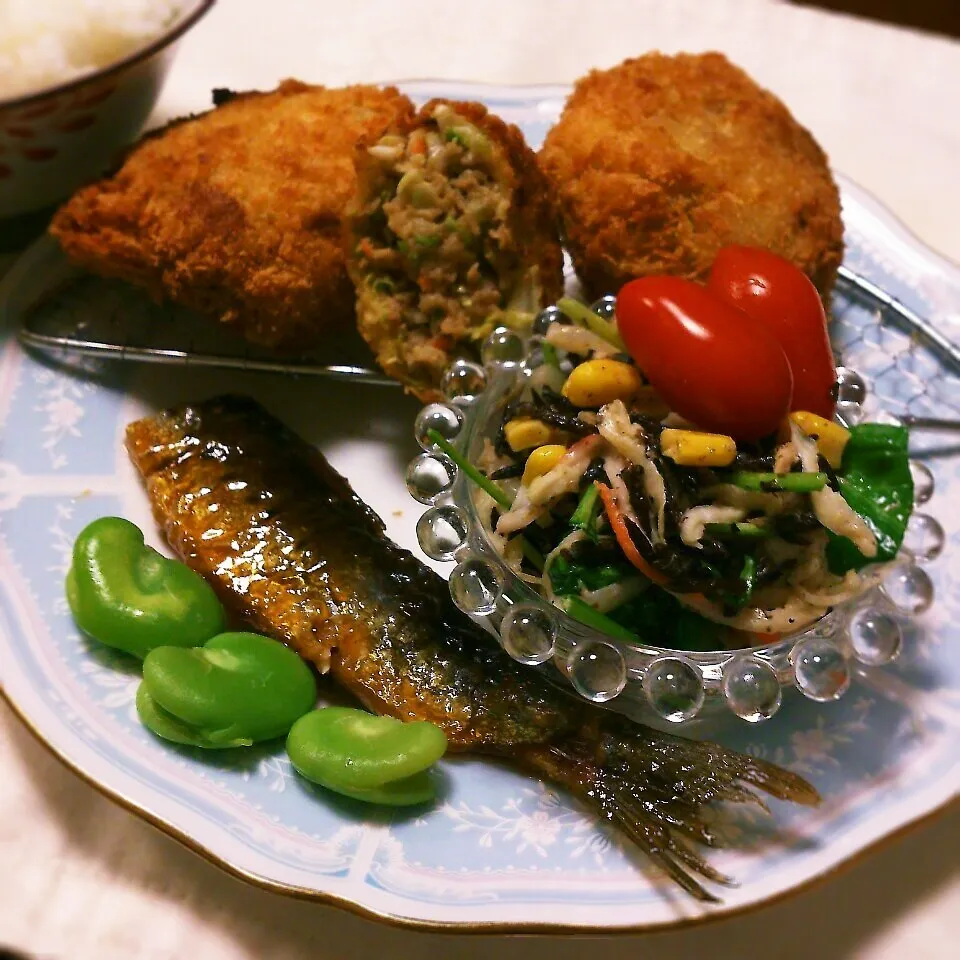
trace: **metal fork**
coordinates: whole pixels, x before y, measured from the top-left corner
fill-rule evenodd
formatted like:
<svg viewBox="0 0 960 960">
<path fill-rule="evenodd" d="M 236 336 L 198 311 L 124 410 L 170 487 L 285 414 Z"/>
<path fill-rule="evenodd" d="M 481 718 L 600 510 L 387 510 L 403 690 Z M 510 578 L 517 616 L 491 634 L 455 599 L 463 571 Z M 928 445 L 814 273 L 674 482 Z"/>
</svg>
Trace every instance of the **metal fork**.
<svg viewBox="0 0 960 960">
<path fill-rule="evenodd" d="M 80 331 L 65 333 L 51 333 L 33 328 L 36 315 L 33 311 L 26 318 L 18 334 L 19 341 L 26 347 L 47 354 L 80 356 L 90 358 L 282 374 L 301 376 L 316 376 L 383 386 L 397 386 L 397 382 L 371 367 L 353 364 L 335 364 L 318 361 L 295 362 L 256 356 L 246 353 L 237 355 L 186 348 L 161 347 L 82 336 Z M 877 311 L 881 319 L 908 331 L 924 342 L 951 371 L 960 373 L 960 348 L 932 324 L 871 281 L 842 265 L 838 272 L 838 285 L 849 298 Z M 960 431 L 960 421 L 908 415 L 900 419 L 911 428 Z"/>
</svg>

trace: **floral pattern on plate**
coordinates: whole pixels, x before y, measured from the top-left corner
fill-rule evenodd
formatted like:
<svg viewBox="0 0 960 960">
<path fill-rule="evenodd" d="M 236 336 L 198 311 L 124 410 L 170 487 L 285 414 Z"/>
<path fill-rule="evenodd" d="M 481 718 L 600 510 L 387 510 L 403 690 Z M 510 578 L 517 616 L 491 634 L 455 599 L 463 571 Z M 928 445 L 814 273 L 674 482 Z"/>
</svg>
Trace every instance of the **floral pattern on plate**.
<svg viewBox="0 0 960 960">
<path fill-rule="evenodd" d="M 789 695 L 779 715 L 757 728 L 732 719 L 709 732 L 725 743 L 788 766 L 813 780 L 826 799 L 818 811 L 798 810 L 773 803 L 774 821 L 752 810 L 726 828 L 741 848 L 717 852 L 711 862 L 739 879 L 719 907 L 701 907 L 674 896 L 617 834 L 557 791 L 493 762 L 470 757 L 445 760 L 442 800 L 430 810 L 380 810 L 334 797 L 296 777 L 278 744 L 216 754 L 162 745 L 138 725 L 133 708 L 138 664 L 81 638 L 70 620 L 61 589 L 72 539 L 87 522 L 102 514 L 124 514 L 153 532 L 147 506 L 121 448 L 123 424 L 149 409 L 230 388 L 253 393 L 321 447 L 386 521 L 393 538 L 414 549 L 413 515 L 403 481 L 415 405 L 382 388 L 160 368 L 74 367 L 29 358 L 17 346 L 7 318 L 0 362 L 0 681 L 18 712 L 68 763 L 113 796 L 240 875 L 278 889 L 329 899 L 399 922 L 506 929 L 655 927 L 749 906 L 807 883 L 903 825 L 924 816 L 954 797 L 960 780 L 960 515 L 945 508 L 960 495 L 960 461 L 942 436 L 924 434 L 915 444 L 937 479 L 931 509 L 947 526 L 948 548 L 929 568 L 939 598 L 931 611 L 909 629 L 900 661 L 880 671 L 861 670 L 843 701 L 820 706 Z M 859 188 L 842 180 L 849 264 L 956 338 L 960 335 L 960 271 L 926 250 Z M 960 418 L 960 382 L 926 346 L 860 311 L 834 324 L 841 359 L 871 378 L 877 403 L 895 412 Z M 444 83 L 407 84 L 418 100 L 435 95 L 484 100 L 538 143 L 563 103 L 563 88 L 500 88 Z M 35 281 L 49 251 L 35 256 L 34 277 L 16 270 L 6 280 L 7 310 L 16 286 Z"/>
</svg>

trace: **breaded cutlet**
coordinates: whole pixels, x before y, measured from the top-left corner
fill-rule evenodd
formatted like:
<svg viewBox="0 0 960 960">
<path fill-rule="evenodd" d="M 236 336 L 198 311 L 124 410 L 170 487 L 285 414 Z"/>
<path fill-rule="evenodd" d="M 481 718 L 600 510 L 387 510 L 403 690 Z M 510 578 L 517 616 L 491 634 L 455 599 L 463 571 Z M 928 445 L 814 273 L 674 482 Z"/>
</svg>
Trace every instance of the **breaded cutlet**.
<svg viewBox="0 0 960 960">
<path fill-rule="evenodd" d="M 157 300 L 169 300 L 222 322 L 251 341 L 288 353 L 310 350 L 334 327 L 350 322 L 354 314 L 354 297 L 342 250 L 342 214 L 355 188 L 354 155 L 359 140 L 413 114 L 412 104 L 398 89 L 359 85 L 334 90 L 287 79 L 274 91 L 221 96 L 222 105 L 148 135 L 131 150 L 117 173 L 78 191 L 57 213 L 50 228 L 71 260 L 101 275 L 118 277 L 146 288 Z"/>
<path fill-rule="evenodd" d="M 593 296 L 615 291 L 632 278 L 654 274 L 673 274 L 697 280 L 704 279 L 718 250 L 729 243 L 765 247 L 789 259 L 809 275 L 824 297 L 830 293 L 844 249 L 839 194 L 823 150 L 774 95 L 763 89 L 719 53 L 665 55 L 652 52 L 606 70 L 595 70 L 577 83 L 556 125 L 549 131 L 539 157 L 559 201 L 566 243 L 580 278 Z"/>
</svg>

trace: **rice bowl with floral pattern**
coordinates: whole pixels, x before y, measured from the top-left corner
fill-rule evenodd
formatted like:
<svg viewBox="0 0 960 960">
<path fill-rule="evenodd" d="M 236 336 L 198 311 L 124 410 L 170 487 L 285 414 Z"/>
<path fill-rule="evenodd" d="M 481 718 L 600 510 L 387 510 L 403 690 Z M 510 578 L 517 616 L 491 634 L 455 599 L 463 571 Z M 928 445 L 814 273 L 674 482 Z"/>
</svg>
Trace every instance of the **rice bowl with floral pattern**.
<svg viewBox="0 0 960 960">
<path fill-rule="evenodd" d="M 135 33 L 135 49 L 118 46 L 118 59 L 72 73 L 64 68 L 62 82 L 0 98 L 0 220 L 24 216 L 62 200 L 77 187 L 104 172 L 138 134 L 156 104 L 179 41 L 211 8 L 215 0 L 186 0 L 175 5 L 173 17 L 158 34 L 145 40 Z"/>
</svg>

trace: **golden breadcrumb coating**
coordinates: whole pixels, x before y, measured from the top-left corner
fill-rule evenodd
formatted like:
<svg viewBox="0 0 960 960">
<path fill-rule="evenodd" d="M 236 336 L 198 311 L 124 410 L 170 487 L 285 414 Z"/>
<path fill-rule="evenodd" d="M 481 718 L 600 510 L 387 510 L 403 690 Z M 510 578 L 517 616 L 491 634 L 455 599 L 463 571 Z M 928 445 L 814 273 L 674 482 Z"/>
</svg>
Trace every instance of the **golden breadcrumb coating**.
<svg viewBox="0 0 960 960">
<path fill-rule="evenodd" d="M 359 140 L 414 112 L 409 100 L 395 89 L 361 85 L 332 90 L 288 79 L 272 92 L 228 95 L 217 109 L 175 123 L 145 138 L 131 150 L 117 174 L 82 189 L 57 212 L 50 229 L 71 260 L 97 273 L 119 277 L 146 288 L 156 299 L 167 299 L 225 323 L 255 343 L 287 352 L 309 350 L 334 326 L 351 320 L 354 308 L 353 288 L 346 274 L 341 236 L 343 211 L 355 188 L 354 153 Z"/>
<path fill-rule="evenodd" d="M 672 274 L 703 281 L 719 248 L 732 243 L 770 248 L 805 270 L 825 297 L 832 287 L 843 252 L 839 194 L 822 149 L 779 100 L 718 53 L 667 55 L 651 53 L 607 70 L 594 71 L 577 83 L 558 123 L 548 133 L 539 158 L 559 200 L 567 245 L 580 278 L 593 296 L 615 291 L 631 278 L 652 274 Z"/>
<path fill-rule="evenodd" d="M 357 156 L 358 192 L 345 220 L 348 268 L 357 290 L 357 327 L 373 350 L 381 367 L 424 402 L 439 401 L 441 376 L 455 358 L 478 359 L 483 338 L 498 324 L 529 327 L 538 309 L 562 296 L 563 264 L 557 212 L 535 155 L 516 126 L 506 124 L 479 103 L 436 100 L 360 147 Z"/>
</svg>

